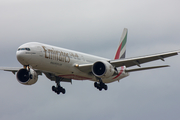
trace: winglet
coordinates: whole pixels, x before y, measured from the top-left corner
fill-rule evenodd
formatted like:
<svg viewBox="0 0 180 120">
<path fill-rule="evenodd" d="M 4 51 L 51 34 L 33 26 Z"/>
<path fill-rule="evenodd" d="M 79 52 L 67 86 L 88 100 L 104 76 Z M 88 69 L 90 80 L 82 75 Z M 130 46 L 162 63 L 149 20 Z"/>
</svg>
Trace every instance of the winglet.
<svg viewBox="0 0 180 120">
<path fill-rule="evenodd" d="M 124 28 L 120 41 L 120 43 L 117 49 L 116 54 L 114 59 L 118 59 L 125 58 L 126 51 L 126 47 L 127 37 L 128 29 L 126 28 Z"/>
</svg>

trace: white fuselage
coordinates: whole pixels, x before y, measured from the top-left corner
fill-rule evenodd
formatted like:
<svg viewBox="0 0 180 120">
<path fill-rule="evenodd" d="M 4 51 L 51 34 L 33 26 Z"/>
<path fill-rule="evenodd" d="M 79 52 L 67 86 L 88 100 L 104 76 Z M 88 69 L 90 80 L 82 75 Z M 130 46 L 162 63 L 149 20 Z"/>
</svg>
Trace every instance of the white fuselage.
<svg viewBox="0 0 180 120">
<path fill-rule="evenodd" d="M 17 56 L 18 61 L 23 65 L 29 65 L 34 69 L 35 69 L 54 74 L 59 77 L 68 78 L 76 80 L 88 80 L 97 81 L 97 78 L 92 74 L 94 73 L 86 73 L 81 71 L 75 67 L 73 67 L 77 64 L 85 64 L 94 63 L 99 60 L 104 60 L 108 61 L 109 59 L 104 58 L 91 55 L 79 52 L 66 49 L 62 48 L 34 42 L 30 42 L 32 43 L 27 43 L 20 46 L 16 54 Z M 104 78 L 102 79 L 104 83 L 108 83 L 116 81 L 129 75 L 129 74 L 125 72 L 125 65 L 121 67 L 117 68 L 118 72 L 118 74 L 108 78 Z"/>
</svg>

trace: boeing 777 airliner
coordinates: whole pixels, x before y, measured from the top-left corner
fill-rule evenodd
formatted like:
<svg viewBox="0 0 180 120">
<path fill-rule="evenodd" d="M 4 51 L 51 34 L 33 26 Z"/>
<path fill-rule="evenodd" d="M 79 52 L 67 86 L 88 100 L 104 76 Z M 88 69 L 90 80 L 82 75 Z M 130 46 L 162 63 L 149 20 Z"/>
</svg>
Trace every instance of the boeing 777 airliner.
<svg viewBox="0 0 180 120">
<path fill-rule="evenodd" d="M 180 51 L 175 51 L 157 54 L 131 58 L 125 58 L 127 37 L 128 29 L 124 28 L 115 56 L 113 60 L 95 56 L 75 51 L 66 49 L 45 44 L 41 43 L 34 42 L 26 43 L 20 46 L 17 51 L 16 54 L 18 60 L 22 65 L 24 67 L 20 68 L 2 67 L 0 69 L 6 71 L 10 71 L 17 75 L 17 80 L 22 84 L 27 85 L 31 85 L 36 83 L 38 79 L 38 75 L 45 74 L 47 78 L 51 80 L 56 82 L 56 86 L 52 86 L 52 90 L 58 94 L 62 93 L 65 94 L 65 90 L 60 84 L 60 82 L 72 82 L 72 80 L 89 80 L 94 81 L 94 86 L 101 91 L 103 89 L 107 91 L 108 87 L 105 83 L 112 83 L 110 82 L 118 81 L 123 78 L 128 76 L 130 72 L 157 68 L 168 67 L 168 65 L 148 67 L 142 68 L 140 65 L 144 63 L 149 62 L 156 60 L 160 60 L 164 61 L 164 58 L 170 57 L 178 54 Z M 128 68 L 132 66 L 138 66 L 138 68 L 132 69 Z"/>
</svg>

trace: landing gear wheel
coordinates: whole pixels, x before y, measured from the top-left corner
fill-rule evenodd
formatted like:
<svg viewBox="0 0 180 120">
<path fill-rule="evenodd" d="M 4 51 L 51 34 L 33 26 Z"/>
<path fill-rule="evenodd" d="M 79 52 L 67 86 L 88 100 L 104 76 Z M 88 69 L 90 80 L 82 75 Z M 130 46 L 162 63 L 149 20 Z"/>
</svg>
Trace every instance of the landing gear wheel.
<svg viewBox="0 0 180 120">
<path fill-rule="evenodd" d="M 102 89 L 102 87 L 100 87 L 96 88 L 99 89 L 100 92 Z"/>
<path fill-rule="evenodd" d="M 60 91 L 55 92 L 59 95 L 60 93 Z"/>
<path fill-rule="evenodd" d="M 64 88 L 59 86 L 58 89 L 58 91 L 63 93 L 64 95 L 65 93 L 66 92 Z"/>
<path fill-rule="evenodd" d="M 95 88 L 99 89 L 100 92 L 102 89 L 107 90 L 108 88 L 108 86 L 102 82 L 100 83 L 95 82 L 94 85 Z"/>
<path fill-rule="evenodd" d="M 98 88 L 96 87 L 98 87 L 98 83 L 96 82 L 94 83 L 94 87 Z"/>
<path fill-rule="evenodd" d="M 52 91 L 53 91 L 58 94 L 62 93 L 63 94 L 67 93 L 66 92 L 66 91 L 62 86 L 61 88 L 60 81 L 64 80 L 63 79 L 63 78 L 55 76 L 56 80 L 55 79 L 56 85 L 57 86 L 52 86 Z"/>
<path fill-rule="evenodd" d="M 94 87 L 100 90 L 101 92 L 102 89 L 107 90 L 108 88 L 108 86 L 104 83 L 103 82 L 101 78 L 96 78 L 100 81 L 98 82 L 100 83 L 94 82 Z"/>
<path fill-rule="evenodd" d="M 58 94 L 62 93 L 65 94 L 65 92 L 66 92 L 64 88 L 59 86 L 58 87 L 52 86 L 52 91 L 53 91 Z"/>
<path fill-rule="evenodd" d="M 66 93 L 66 91 L 63 87 L 61 92 L 64 94 Z"/>
<path fill-rule="evenodd" d="M 52 91 L 56 92 L 55 91 L 56 87 L 54 86 L 52 86 Z"/>
<path fill-rule="evenodd" d="M 107 90 L 108 88 L 108 86 L 106 85 L 104 85 L 104 90 Z"/>
</svg>

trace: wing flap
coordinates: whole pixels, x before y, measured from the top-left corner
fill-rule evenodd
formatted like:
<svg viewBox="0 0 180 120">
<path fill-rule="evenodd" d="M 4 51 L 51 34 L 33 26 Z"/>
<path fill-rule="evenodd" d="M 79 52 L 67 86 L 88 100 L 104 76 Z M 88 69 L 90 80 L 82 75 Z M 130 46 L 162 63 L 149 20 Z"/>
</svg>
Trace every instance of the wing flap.
<svg viewBox="0 0 180 120">
<path fill-rule="evenodd" d="M 165 65 L 161 66 L 157 66 L 149 67 L 139 68 L 131 69 L 127 69 L 126 72 L 133 72 L 137 71 L 146 70 L 153 69 L 167 67 L 171 67 L 168 65 Z"/>
</svg>

